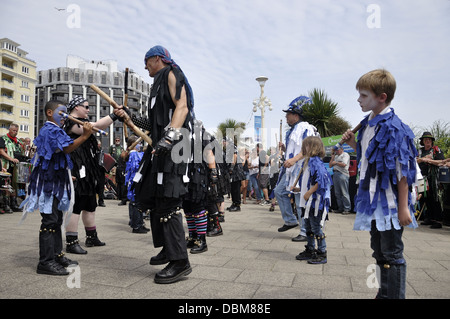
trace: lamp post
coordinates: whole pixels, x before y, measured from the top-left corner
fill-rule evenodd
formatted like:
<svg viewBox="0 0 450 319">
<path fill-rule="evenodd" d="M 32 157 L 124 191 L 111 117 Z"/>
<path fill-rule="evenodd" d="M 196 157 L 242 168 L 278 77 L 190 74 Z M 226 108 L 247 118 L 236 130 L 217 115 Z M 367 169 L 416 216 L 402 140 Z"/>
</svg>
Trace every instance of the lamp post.
<svg viewBox="0 0 450 319">
<path fill-rule="evenodd" d="M 265 83 L 268 79 L 268 78 L 264 76 L 260 76 L 256 78 L 256 80 L 259 84 L 261 89 L 261 93 L 259 99 L 254 99 L 253 104 L 253 112 L 257 112 L 258 107 L 261 111 L 261 140 L 263 147 L 264 150 L 265 148 L 265 122 L 264 115 L 265 107 L 268 107 L 271 112 L 272 110 L 272 105 L 271 100 L 264 96 L 264 89 Z"/>
</svg>

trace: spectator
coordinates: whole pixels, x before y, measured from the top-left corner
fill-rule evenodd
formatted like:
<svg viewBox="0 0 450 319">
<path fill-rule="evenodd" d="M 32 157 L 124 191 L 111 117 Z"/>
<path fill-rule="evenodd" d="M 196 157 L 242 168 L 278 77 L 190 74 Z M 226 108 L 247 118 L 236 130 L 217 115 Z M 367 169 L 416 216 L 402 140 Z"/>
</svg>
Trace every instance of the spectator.
<svg viewBox="0 0 450 319">
<path fill-rule="evenodd" d="M 433 228 L 442 228 L 442 211 L 438 194 L 438 179 L 439 167 L 432 162 L 436 160 L 439 161 L 444 160 L 444 156 L 439 147 L 434 145 L 435 138 L 433 136 L 430 132 L 424 132 L 420 139 L 420 145 L 422 146 L 419 150 L 419 156 L 417 159 L 423 177 L 428 188 L 422 200 L 422 205 L 426 203 L 425 219 L 420 225 L 429 225 Z"/>
<path fill-rule="evenodd" d="M 257 148 L 259 156 L 258 155 L 259 161 L 259 172 L 258 176 L 259 188 L 262 190 L 264 198 L 262 202 L 259 204 L 264 205 L 270 205 L 268 189 L 269 183 L 269 155 L 268 157 L 266 150 L 262 150 L 258 149 L 262 146 L 261 144 L 257 144 Z"/>
<path fill-rule="evenodd" d="M 249 166 L 250 180 L 251 183 L 253 188 L 253 194 L 255 195 L 256 199 L 256 204 L 262 203 L 261 202 L 262 197 L 261 195 L 261 191 L 259 187 L 258 179 L 259 167 L 259 155 L 256 148 L 253 148 L 251 156 L 249 160 L 250 160 Z"/>
<path fill-rule="evenodd" d="M 14 123 L 10 125 L 8 133 L 2 137 L 5 142 L 6 149 L 2 149 L 7 152 L 1 152 L 2 158 L 2 167 L 6 168 L 7 172 L 11 174 L 12 178 L 12 186 L 14 190 L 9 199 L 9 204 L 13 212 L 19 212 L 23 211 L 18 207 L 17 199 L 17 195 L 19 190 L 17 183 L 18 166 L 15 164 L 18 164 L 23 153 L 23 147 L 21 143 L 17 137 L 19 126 Z"/>
<path fill-rule="evenodd" d="M 350 157 L 348 153 L 344 152 L 342 145 L 336 149 L 334 149 L 329 163 L 330 168 L 333 168 L 333 179 L 334 191 L 338 207 L 338 212 L 344 214 L 348 214 L 351 209 L 351 205 L 349 193 L 349 171 Z"/>
</svg>

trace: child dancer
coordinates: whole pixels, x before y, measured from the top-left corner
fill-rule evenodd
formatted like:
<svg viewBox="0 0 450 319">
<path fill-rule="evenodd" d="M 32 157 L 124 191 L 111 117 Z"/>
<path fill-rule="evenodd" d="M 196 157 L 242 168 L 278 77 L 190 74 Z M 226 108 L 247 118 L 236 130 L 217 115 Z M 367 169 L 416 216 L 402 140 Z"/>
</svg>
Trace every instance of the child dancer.
<svg viewBox="0 0 450 319">
<path fill-rule="evenodd" d="M 61 227 L 63 220 L 63 212 L 71 212 L 73 205 L 73 187 L 70 170 L 73 166 L 68 154 L 74 150 L 90 137 L 92 133 L 92 125 L 87 122 L 83 125 L 83 134 L 75 140 L 71 139 L 60 126 L 65 122 L 59 111 L 67 112 L 66 106 L 57 101 L 51 101 L 46 104 L 44 111 L 47 117 L 47 121 L 42 128 L 33 143 L 37 148 L 37 152 L 33 160 L 34 167 L 30 177 L 28 196 L 21 205 L 24 209 L 23 221 L 28 213 L 38 209 L 42 217 L 39 238 L 39 262 L 37 268 L 37 274 L 60 275 L 68 275 L 69 273 L 64 267 L 78 263 L 65 257 L 62 251 L 62 242 Z"/>
<path fill-rule="evenodd" d="M 143 217 L 143 212 L 139 205 L 136 201 L 134 187 L 134 178 L 139 169 L 141 161 L 144 153 L 140 150 L 142 144 L 137 144 L 135 148 L 130 151 L 126 160 L 125 179 L 125 184 L 127 188 L 127 197 L 130 202 L 129 207 L 130 226 L 132 229 L 132 233 L 146 233 L 150 230 L 145 227 L 145 223 Z M 138 139 L 134 134 L 128 138 L 127 143 L 127 149 Z"/>
<path fill-rule="evenodd" d="M 305 251 L 296 256 L 296 260 L 306 260 L 311 264 L 323 264 L 327 262 L 327 255 L 325 237 L 322 229 L 327 216 L 331 201 L 330 189 L 332 184 L 330 176 L 323 163 L 322 159 L 325 155 L 324 145 L 320 137 L 307 137 L 302 144 L 302 152 L 305 158 L 299 178 L 300 186 L 300 203 L 298 204 L 299 210 L 301 209 L 304 220 L 307 237 L 307 243 Z M 315 249 L 315 241 L 317 241 L 317 249 Z"/>
<path fill-rule="evenodd" d="M 372 71 L 362 76 L 355 85 L 359 93 L 358 101 L 363 112 L 371 112 L 361 123 L 357 142 L 353 132 L 349 130 L 343 134 L 343 138 L 357 153 L 357 159 L 359 163 L 359 185 L 355 203 L 356 217 L 353 230 L 370 230 L 371 238 L 371 247 L 380 271 L 380 287 L 376 298 L 405 299 L 406 273 L 406 262 L 403 256 L 403 249 L 402 234 L 404 226 L 418 227 L 414 216 L 414 201 L 410 190 L 416 181 L 417 151 L 414 145 L 414 135 L 410 128 L 402 122 L 389 106 L 394 96 L 396 88 L 396 82 L 393 76 L 388 71 L 380 69 Z"/>
</svg>

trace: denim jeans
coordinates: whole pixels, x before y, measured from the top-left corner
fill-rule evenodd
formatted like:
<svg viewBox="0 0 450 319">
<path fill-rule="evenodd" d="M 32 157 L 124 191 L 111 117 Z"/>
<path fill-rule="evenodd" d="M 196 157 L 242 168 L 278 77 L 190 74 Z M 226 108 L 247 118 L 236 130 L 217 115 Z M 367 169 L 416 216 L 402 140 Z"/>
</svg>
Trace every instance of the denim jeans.
<svg viewBox="0 0 450 319">
<path fill-rule="evenodd" d="M 143 217 L 143 213 L 138 209 L 134 201 L 131 201 L 129 204 L 129 213 L 130 223 L 130 227 L 134 229 L 138 229 L 140 227 L 144 225 Z"/>
<path fill-rule="evenodd" d="M 370 235 L 371 233 L 371 247 L 373 250 L 373 255 L 380 269 L 380 287 L 376 298 L 387 299 L 405 299 L 406 279 L 406 262 L 403 256 L 404 245 L 402 239 L 403 228 L 396 230 L 392 225 L 391 230 L 382 231 L 378 231 L 375 224 L 375 221 L 372 221 Z"/>
<path fill-rule="evenodd" d="M 315 242 L 317 239 L 317 250 L 323 253 L 326 251 L 326 243 L 323 232 L 322 227 L 320 224 L 322 217 L 321 213 L 317 215 L 319 216 L 314 216 L 314 208 L 311 208 L 308 219 L 303 219 L 307 236 L 307 247 L 311 249 L 315 249 Z"/>
<path fill-rule="evenodd" d="M 254 174 L 250 175 L 250 180 L 252 185 L 254 189 L 254 190 L 257 200 L 262 200 L 262 196 L 261 191 L 259 187 L 258 179 L 257 178 L 258 174 Z"/>
<path fill-rule="evenodd" d="M 338 171 L 334 171 L 333 178 L 333 183 L 334 191 L 339 211 L 351 211 L 351 205 L 349 193 L 349 176 L 346 175 Z"/>
<path fill-rule="evenodd" d="M 280 178 L 280 179 L 274 190 L 274 193 L 280 209 L 282 217 L 284 221 L 285 225 L 290 226 L 297 225 L 299 222 L 293 212 L 291 204 L 289 195 L 292 193 L 286 190 L 286 176 L 284 173 Z M 300 216 L 302 210 L 298 206 L 300 199 L 300 194 L 295 194 L 294 196 L 297 207 L 297 211 Z M 303 217 L 300 220 L 301 235 L 306 236 L 306 231 L 304 227 Z"/>
</svg>

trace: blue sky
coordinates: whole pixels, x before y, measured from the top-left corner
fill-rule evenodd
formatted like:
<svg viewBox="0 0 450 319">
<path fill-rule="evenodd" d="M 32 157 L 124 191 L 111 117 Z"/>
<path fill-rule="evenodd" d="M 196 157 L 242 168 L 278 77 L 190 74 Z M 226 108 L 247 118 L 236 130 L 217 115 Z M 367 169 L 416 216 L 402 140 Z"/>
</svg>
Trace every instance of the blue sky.
<svg viewBox="0 0 450 319">
<path fill-rule="evenodd" d="M 117 60 L 120 69 L 130 68 L 152 82 L 144 68 L 143 57 L 148 49 L 157 44 L 165 46 L 188 77 L 194 92 L 197 117 L 203 121 L 206 127 L 213 129 L 227 117 L 248 123 L 248 127 L 253 128 L 253 116 L 261 114 L 252 112 L 252 102 L 261 92 L 255 78 L 261 75 L 268 76 L 264 94 L 272 101 L 273 111 L 266 110 L 266 127 L 278 133 L 280 120 L 285 121 L 283 110 L 295 97 L 306 94 L 314 88 L 323 89 L 339 106 L 341 115 L 354 126 L 364 117 L 357 102 L 356 82 L 361 75 L 376 68 L 387 68 L 397 80 L 397 91 L 392 105 L 406 124 L 418 127 L 430 127 L 434 121 L 442 119 L 448 123 L 450 104 L 450 0 L 276 0 L 165 0 L 97 1 L 75 0 L 66 1 L 46 0 L 14 0 L 2 4 L 0 37 L 7 37 L 21 44 L 22 49 L 29 52 L 29 57 L 37 62 L 38 70 L 65 66 L 67 54 L 94 60 Z M 80 25 L 70 29 L 67 22 L 72 13 L 54 8 L 67 9 L 70 3 L 80 7 Z M 249 129 L 247 135 L 253 135 Z"/>
</svg>

